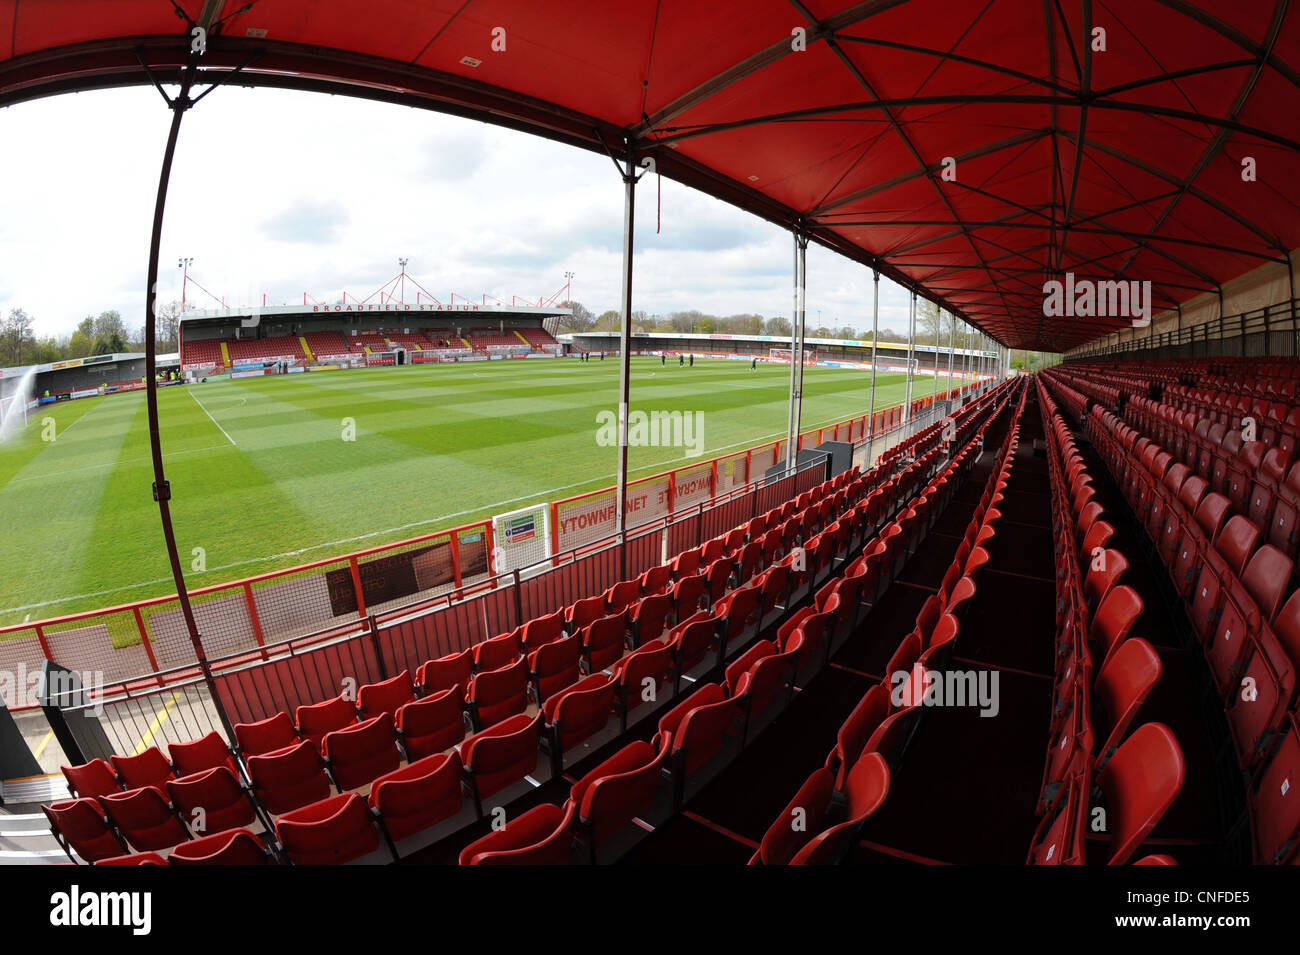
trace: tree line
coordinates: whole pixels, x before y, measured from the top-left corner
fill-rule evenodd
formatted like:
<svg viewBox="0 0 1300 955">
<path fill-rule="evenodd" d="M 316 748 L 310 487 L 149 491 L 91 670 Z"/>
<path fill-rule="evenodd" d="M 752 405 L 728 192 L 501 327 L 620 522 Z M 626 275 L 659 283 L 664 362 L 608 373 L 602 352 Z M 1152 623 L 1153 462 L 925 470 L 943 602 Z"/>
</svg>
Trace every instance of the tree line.
<svg viewBox="0 0 1300 955">
<path fill-rule="evenodd" d="M 792 333 L 792 320 L 785 316 L 766 317 L 747 313 L 719 316 L 694 310 L 649 315 L 646 311 L 633 311 L 632 332 L 749 335 L 765 335 L 788 339 Z M 564 303 L 573 314 L 546 319 L 546 328 L 553 334 L 563 333 L 617 331 L 621 329 L 621 312 L 612 309 L 596 314 L 578 301 Z M 916 341 L 921 344 L 947 345 L 950 322 L 941 320 L 938 306 L 925 300 L 918 300 Z M 828 338 L 871 342 L 870 332 L 861 332 L 847 325 L 838 327 L 806 325 L 805 334 L 810 338 Z M 908 334 L 881 327 L 877 336 L 879 342 L 906 343 Z"/>
<path fill-rule="evenodd" d="M 0 322 L 0 366 L 20 366 L 45 363 L 104 354 L 144 351 L 145 329 L 143 325 L 130 330 L 117 310 L 106 310 L 95 316 L 87 315 L 69 335 L 38 337 L 34 331 L 34 318 L 21 308 L 13 308 Z M 179 344 L 180 302 L 171 302 L 158 307 L 155 332 L 156 347 L 162 352 L 178 350 Z"/>
</svg>

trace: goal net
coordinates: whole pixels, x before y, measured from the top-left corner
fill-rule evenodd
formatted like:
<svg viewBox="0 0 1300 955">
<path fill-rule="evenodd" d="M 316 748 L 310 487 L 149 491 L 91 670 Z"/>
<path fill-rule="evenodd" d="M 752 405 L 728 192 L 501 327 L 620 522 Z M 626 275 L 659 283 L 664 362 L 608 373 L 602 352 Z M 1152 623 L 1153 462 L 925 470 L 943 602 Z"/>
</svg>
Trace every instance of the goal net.
<svg viewBox="0 0 1300 955">
<path fill-rule="evenodd" d="M 777 348 L 773 347 L 769 349 L 769 359 L 785 363 L 792 363 L 792 349 L 788 348 Z M 816 361 L 816 353 L 814 348 L 805 347 L 803 350 L 803 360 L 804 364 L 810 364 Z"/>
</svg>

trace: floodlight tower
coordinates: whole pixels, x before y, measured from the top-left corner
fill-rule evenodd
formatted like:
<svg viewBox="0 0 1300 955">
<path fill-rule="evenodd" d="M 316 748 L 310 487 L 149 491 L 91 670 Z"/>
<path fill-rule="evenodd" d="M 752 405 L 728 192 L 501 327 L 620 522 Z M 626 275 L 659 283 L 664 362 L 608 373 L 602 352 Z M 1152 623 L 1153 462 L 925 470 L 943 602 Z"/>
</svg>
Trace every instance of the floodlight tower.
<svg viewBox="0 0 1300 955">
<path fill-rule="evenodd" d="M 183 272 L 182 301 L 182 316 L 185 311 L 186 290 L 188 271 L 188 266 L 194 262 L 193 257 L 183 257 L 178 260 L 178 267 L 182 268 Z"/>
<path fill-rule="evenodd" d="M 401 272 L 400 278 L 401 280 L 401 284 L 399 294 L 399 302 L 404 303 L 404 292 L 405 270 L 407 264 L 410 258 L 402 257 L 398 259 Z"/>
</svg>

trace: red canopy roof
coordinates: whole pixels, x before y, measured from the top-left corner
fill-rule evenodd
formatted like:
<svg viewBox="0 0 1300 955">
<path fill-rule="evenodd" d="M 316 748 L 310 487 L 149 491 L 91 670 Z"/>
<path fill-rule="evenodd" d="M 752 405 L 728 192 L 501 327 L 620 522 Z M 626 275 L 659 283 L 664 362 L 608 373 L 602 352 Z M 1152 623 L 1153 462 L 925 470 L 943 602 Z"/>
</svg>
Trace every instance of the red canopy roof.
<svg viewBox="0 0 1300 955">
<path fill-rule="evenodd" d="M 1151 280 L 1156 312 L 1204 292 L 1300 246 L 1300 13 L 1283 0 L 1081 0 L 872 0 L 854 4 L 825 0 L 345 0 L 227 2 L 186 0 L 185 11 L 209 30 L 204 79 L 344 93 L 468 115 L 621 155 L 626 144 L 657 161 L 657 170 L 812 237 L 921 290 L 1009 346 L 1063 351 L 1130 323 L 1120 319 L 1043 317 L 1043 282 L 1071 270 L 1078 278 Z M 190 50 L 190 26 L 166 0 L 0 0 L 0 105 L 63 91 L 176 80 Z M 1255 160 L 1256 181 L 1242 180 L 1245 159 Z"/>
</svg>

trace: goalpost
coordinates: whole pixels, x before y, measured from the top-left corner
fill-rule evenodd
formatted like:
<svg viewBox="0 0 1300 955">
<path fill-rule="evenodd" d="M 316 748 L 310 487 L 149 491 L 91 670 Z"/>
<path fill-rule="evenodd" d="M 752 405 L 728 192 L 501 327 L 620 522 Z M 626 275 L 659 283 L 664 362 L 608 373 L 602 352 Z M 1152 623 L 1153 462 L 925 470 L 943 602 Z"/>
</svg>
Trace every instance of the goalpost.
<svg viewBox="0 0 1300 955">
<path fill-rule="evenodd" d="M 788 348 L 769 347 L 769 358 L 780 362 L 789 363 L 793 361 L 793 354 L 792 349 Z M 814 363 L 816 360 L 816 352 L 814 348 L 808 347 L 803 348 L 803 361 L 805 365 Z"/>
</svg>

